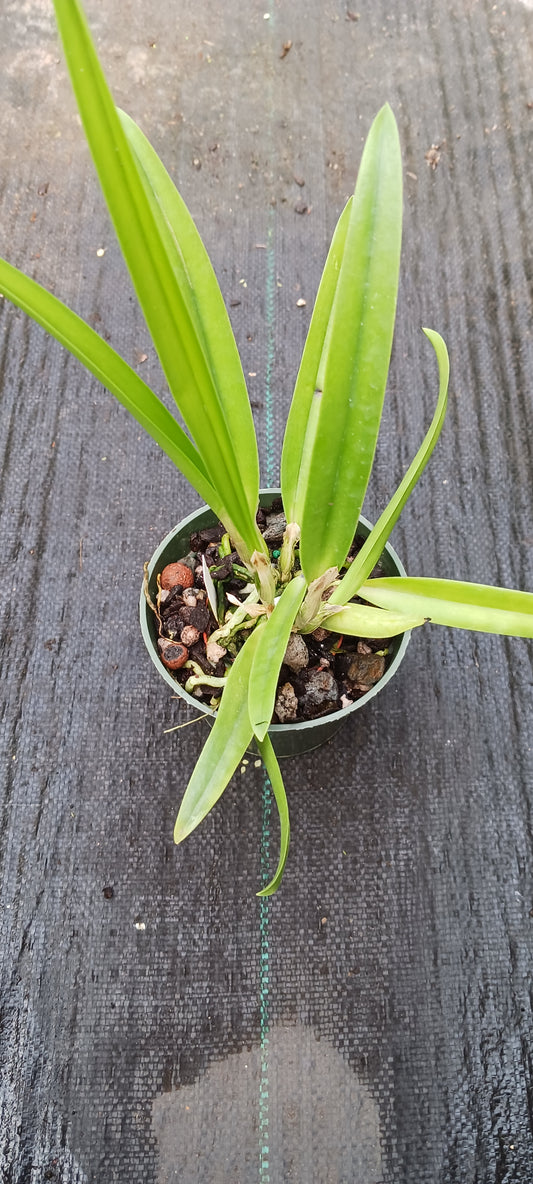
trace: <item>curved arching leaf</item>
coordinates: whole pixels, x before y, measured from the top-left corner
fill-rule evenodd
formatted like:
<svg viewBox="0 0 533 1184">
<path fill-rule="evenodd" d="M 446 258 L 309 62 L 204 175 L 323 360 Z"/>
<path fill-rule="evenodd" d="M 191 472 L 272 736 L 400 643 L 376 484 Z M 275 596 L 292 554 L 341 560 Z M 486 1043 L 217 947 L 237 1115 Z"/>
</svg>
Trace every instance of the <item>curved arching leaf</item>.
<svg viewBox="0 0 533 1184">
<path fill-rule="evenodd" d="M 190 212 L 157 154 L 138 126 L 125 112 L 118 110 L 119 117 L 136 160 L 148 199 L 180 288 L 206 355 L 230 437 L 239 447 L 239 469 L 251 514 L 255 516 L 258 502 L 259 468 L 256 437 L 248 394 L 241 363 L 229 317 L 211 261 Z"/>
<path fill-rule="evenodd" d="M 409 614 L 358 604 L 348 604 L 343 607 L 339 607 L 339 611 L 324 617 L 323 627 L 335 632 L 352 636 L 374 638 L 391 638 L 424 624 L 426 619 L 419 614 Z"/>
<path fill-rule="evenodd" d="M 272 719 L 279 673 L 294 622 L 306 591 L 306 583 L 301 573 L 287 584 L 266 624 L 262 628 L 252 667 L 249 688 L 249 710 L 250 720 L 256 736 L 261 742 L 265 736 Z"/>
<path fill-rule="evenodd" d="M 259 749 L 269 777 L 278 811 L 280 826 L 280 850 L 277 868 L 272 880 L 260 891 L 256 895 L 260 897 L 266 897 L 271 895 L 279 888 L 282 878 L 288 854 L 290 837 L 290 826 L 288 805 L 285 789 L 278 762 L 271 742 L 268 735 L 259 744 Z"/>
<path fill-rule="evenodd" d="M 427 464 L 440 434 L 446 413 L 449 375 L 449 360 L 446 346 L 441 336 L 436 332 L 426 328 L 424 332 L 433 346 L 437 357 L 440 379 L 438 400 L 432 422 L 422 444 L 393 497 L 369 534 L 363 546 L 330 598 L 330 603 L 344 604 L 353 597 L 370 574 L 377 563 L 390 534 L 409 496 Z"/>
<path fill-rule="evenodd" d="M 231 666 L 213 727 L 202 751 L 186 789 L 179 811 L 174 830 L 174 842 L 179 843 L 193 831 L 213 807 L 223 792 L 252 739 L 253 731 L 248 712 L 248 690 L 251 667 L 260 637 L 261 627 L 260 623 L 248 638 Z"/>
<path fill-rule="evenodd" d="M 204 463 L 195 446 L 156 394 L 109 344 L 75 313 L 44 288 L 0 258 L 0 289 L 6 297 L 30 316 L 74 356 L 113 394 L 160 446 L 207 502 L 224 521 L 228 519 L 227 511 L 210 483 Z"/>
<path fill-rule="evenodd" d="M 202 340 L 166 249 L 167 245 L 147 195 L 140 167 L 130 146 L 106 82 L 79 0 L 54 0 L 55 12 L 74 91 L 85 132 L 102 189 L 137 296 L 169 386 L 205 464 L 212 485 L 218 489 L 220 501 L 224 502 L 249 555 L 256 549 L 264 550 L 264 545 L 248 503 L 240 473 L 237 443 L 231 437 Z"/>
<path fill-rule="evenodd" d="M 528 638 L 533 638 L 533 594 L 521 591 L 465 582 L 431 578 L 403 577 L 389 577 L 366 581 L 360 592 L 367 600 L 392 612 L 420 614 L 427 620 L 443 625 L 490 633 Z"/>
</svg>

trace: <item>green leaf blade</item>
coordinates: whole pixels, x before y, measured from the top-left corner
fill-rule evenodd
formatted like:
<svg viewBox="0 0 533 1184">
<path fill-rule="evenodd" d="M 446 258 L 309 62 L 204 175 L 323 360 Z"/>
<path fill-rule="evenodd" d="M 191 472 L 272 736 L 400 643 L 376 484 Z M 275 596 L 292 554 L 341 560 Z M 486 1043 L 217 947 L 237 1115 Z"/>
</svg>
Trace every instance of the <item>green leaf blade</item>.
<svg viewBox="0 0 533 1184">
<path fill-rule="evenodd" d="M 239 468 L 250 511 L 255 516 L 258 502 L 259 480 L 259 464 L 254 424 L 241 362 L 228 314 L 212 264 L 190 212 L 157 154 L 138 126 L 126 113 L 119 110 L 119 117 L 137 162 L 148 200 L 166 246 L 166 250 L 206 355 L 231 439 L 239 441 Z"/>
<path fill-rule="evenodd" d="M 288 643 L 292 627 L 306 591 L 306 582 L 300 574 L 287 584 L 267 623 L 263 627 L 253 663 L 249 687 L 249 714 L 254 734 L 262 742 L 271 723 L 279 672 Z"/>
<path fill-rule="evenodd" d="M 260 624 L 248 638 L 231 667 L 213 727 L 201 753 L 185 792 L 175 825 L 174 840 L 177 844 L 187 837 L 200 823 L 219 799 L 251 741 L 253 732 L 248 713 L 248 693 L 250 673 L 261 630 Z"/>
<path fill-rule="evenodd" d="M 404 614 L 399 612 L 358 604 L 347 604 L 336 613 L 326 616 L 323 623 L 324 627 L 332 631 L 351 636 L 374 638 L 393 638 L 425 623 L 424 615 Z"/>
<path fill-rule="evenodd" d="M 202 459 L 194 445 L 157 395 L 107 342 L 76 314 L 44 288 L 0 258 L 0 289 L 5 296 L 33 319 L 71 353 L 114 395 L 173 461 L 203 498 L 223 517 L 227 512 L 211 485 Z"/>
<path fill-rule="evenodd" d="M 217 396 L 209 366 L 186 301 L 183 297 L 145 191 L 134 156 L 130 148 L 100 65 L 79 0 L 54 0 L 56 17 L 80 114 L 101 186 L 130 275 L 167 380 L 209 473 L 211 484 L 216 487 L 250 554 L 255 549 L 264 549 L 254 518 L 249 511 L 239 471 L 239 464 Z"/>
<path fill-rule="evenodd" d="M 386 104 L 375 119 L 365 145 L 347 231 L 339 277 L 317 377 L 317 387 L 322 393 L 318 424 L 313 443 L 306 488 L 302 498 L 300 557 L 306 580 L 311 583 L 326 567 L 343 565 L 358 522 L 373 461 L 382 409 L 392 344 L 398 284 L 402 217 L 402 168 L 398 132 L 392 111 Z"/>
<path fill-rule="evenodd" d="M 371 603 L 395 612 L 421 614 L 427 620 L 438 624 L 475 631 L 527 638 L 533 638 L 533 594 L 515 590 L 442 579 L 409 577 L 389 577 L 366 581 L 360 592 Z"/>
<path fill-rule="evenodd" d="M 280 826 L 280 850 L 277 868 L 271 881 L 260 891 L 256 895 L 263 898 L 273 895 L 280 886 L 288 854 L 290 838 L 290 826 L 288 805 L 285 789 L 277 759 L 270 739 L 267 735 L 259 745 L 259 749 L 269 777 L 278 811 Z"/>
<path fill-rule="evenodd" d="M 392 499 L 370 532 L 363 546 L 330 598 L 330 603 L 342 604 L 350 600 L 356 594 L 377 563 L 393 528 L 406 502 L 427 464 L 440 434 L 444 421 L 447 406 L 449 371 L 449 360 L 446 345 L 438 333 L 429 329 L 423 330 L 433 346 L 437 357 L 439 372 L 439 392 L 437 404 L 432 422 L 421 446 Z"/>
<path fill-rule="evenodd" d="M 300 523 L 314 437 L 313 423 L 309 424 L 309 420 L 314 418 L 313 404 L 317 402 L 314 396 L 317 389 L 318 373 L 326 339 L 338 282 L 353 200 L 352 196 L 345 207 L 338 221 L 326 260 L 298 373 L 284 436 L 281 463 L 281 484 L 283 501 L 288 521 Z"/>
</svg>

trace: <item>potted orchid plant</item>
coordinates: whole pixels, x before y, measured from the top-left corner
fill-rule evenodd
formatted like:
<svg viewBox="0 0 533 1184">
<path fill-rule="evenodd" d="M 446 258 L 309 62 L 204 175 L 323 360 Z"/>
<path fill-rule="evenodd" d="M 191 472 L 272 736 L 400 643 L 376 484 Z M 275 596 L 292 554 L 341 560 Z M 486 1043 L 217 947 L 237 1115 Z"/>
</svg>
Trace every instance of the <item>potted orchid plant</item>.
<svg viewBox="0 0 533 1184">
<path fill-rule="evenodd" d="M 280 858 L 273 880 L 259 895 L 272 894 L 280 883 L 288 850 L 289 820 L 284 786 L 269 730 L 280 714 L 280 673 L 291 669 L 287 652 L 297 649 L 306 665 L 299 637 L 321 647 L 326 663 L 346 645 L 349 660 L 354 644 L 386 662 L 391 641 L 430 621 L 449 626 L 532 638 L 533 594 L 442 579 L 406 577 L 401 568 L 376 570 L 394 524 L 433 450 L 445 417 L 449 368 L 446 347 L 438 332 L 424 329 L 439 366 L 439 390 L 432 424 L 396 492 L 374 526 L 359 526 L 378 435 L 391 352 L 398 285 L 402 216 L 402 170 L 398 131 L 388 104 L 375 117 L 365 145 L 354 194 L 342 213 L 329 250 L 297 378 L 281 456 L 281 502 L 277 512 L 279 537 L 269 543 L 266 514 L 259 512 L 259 463 L 253 420 L 241 364 L 223 299 L 201 238 L 167 171 L 137 125 L 113 103 L 79 0 L 54 0 L 57 21 L 82 121 L 115 230 L 169 388 L 186 426 L 185 431 L 158 396 L 105 340 L 49 292 L 4 261 L 0 261 L 0 290 L 73 353 L 135 417 L 195 488 L 218 524 L 206 548 L 184 544 L 183 553 L 151 574 L 147 611 L 158 626 L 158 649 L 166 672 L 175 669 L 195 693 L 208 694 L 215 721 L 181 803 L 174 836 L 179 843 L 198 825 L 219 798 L 250 744 L 255 743 L 269 774 L 281 821 Z M 206 656 L 201 664 L 191 653 L 202 642 Z M 173 629 L 166 627 L 170 599 L 175 607 Z"/>
</svg>

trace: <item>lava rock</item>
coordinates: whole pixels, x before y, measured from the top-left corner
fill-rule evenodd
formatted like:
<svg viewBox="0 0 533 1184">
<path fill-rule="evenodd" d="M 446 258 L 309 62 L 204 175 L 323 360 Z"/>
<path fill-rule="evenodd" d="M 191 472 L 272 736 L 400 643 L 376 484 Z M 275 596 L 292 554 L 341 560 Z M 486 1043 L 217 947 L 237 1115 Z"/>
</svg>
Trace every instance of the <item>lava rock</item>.
<svg viewBox="0 0 533 1184">
<path fill-rule="evenodd" d="M 299 706 L 299 713 L 303 718 L 310 719 L 336 709 L 339 705 L 339 689 L 333 673 L 329 668 L 316 667 L 309 670 L 302 671 L 299 676 L 297 685 Z"/>
<path fill-rule="evenodd" d="M 299 703 L 293 687 L 291 683 L 287 682 L 279 689 L 275 704 L 275 715 L 280 723 L 293 722 L 297 718 Z"/>
<path fill-rule="evenodd" d="M 300 634 L 293 633 L 290 637 L 284 657 L 284 663 L 293 671 L 297 673 L 309 665 L 309 651 L 303 636 Z"/>
<path fill-rule="evenodd" d="M 263 536 L 266 543 L 270 545 L 274 545 L 281 542 L 287 526 L 286 518 L 284 514 L 277 514 L 268 518 L 268 523 L 263 532 Z"/>
<path fill-rule="evenodd" d="M 366 688 L 373 685 L 379 681 L 385 672 L 385 659 L 382 655 L 374 654 L 363 654 L 357 653 L 351 656 L 351 660 L 346 673 L 348 678 L 356 687 L 363 686 Z"/>
</svg>

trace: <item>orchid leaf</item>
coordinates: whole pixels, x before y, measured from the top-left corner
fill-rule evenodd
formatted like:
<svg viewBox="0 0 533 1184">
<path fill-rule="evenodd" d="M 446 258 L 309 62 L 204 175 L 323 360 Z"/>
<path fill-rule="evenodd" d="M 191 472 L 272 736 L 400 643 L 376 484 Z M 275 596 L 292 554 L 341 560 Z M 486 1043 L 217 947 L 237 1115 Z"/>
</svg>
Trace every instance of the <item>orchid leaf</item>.
<svg viewBox="0 0 533 1184">
<path fill-rule="evenodd" d="M 335 632 L 352 636 L 374 638 L 391 638 L 410 630 L 425 623 L 425 616 L 390 611 L 369 606 L 356 604 L 348 604 L 335 613 L 326 615 L 322 623 L 324 627 Z"/>
<path fill-rule="evenodd" d="M 186 205 L 155 151 L 135 122 L 125 113 L 119 110 L 118 114 L 137 163 L 148 199 L 180 288 L 206 355 L 231 439 L 239 443 L 239 469 L 250 511 L 254 516 L 257 508 L 259 484 L 259 468 L 256 437 L 242 366 L 225 304 L 208 254 Z"/>
<path fill-rule="evenodd" d="M 397 126 L 390 107 L 386 104 L 376 117 L 366 141 L 347 228 L 341 265 L 311 400 L 308 387 L 305 394 L 310 407 L 305 458 L 305 488 L 298 491 L 301 567 L 309 583 L 330 566 L 342 567 L 355 533 L 372 466 L 381 416 L 391 350 L 397 295 L 402 221 L 402 167 Z"/>
<path fill-rule="evenodd" d="M 259 897 L 266 897 L 272 895 L 279 887 L 282 878 L 289 849 L 290 833 L 289 811 L 285 789 L 278 762 L 271 741 L 267 735 L 259 744 L 259 749 L 269 777 L 278 811 L 280 824 L 280 850 L 277 868 L 273 878 L 263 889 L 256 894 Z"/>
<path fill-rule="evenodd" d="M 217 592 L 212 578 L 209 569 L 206 559 L 205 554 L 202 554 L 202 562 L 201 564 L 204 583 L 210 607 L 214 618 L 218 621 L 218 615 Z"/>
<path fill-rule="evenodd" d="M 352 196 L 345 207 L 338 221 L 325 264 L 297 377 L 284 437 L 281 462 L 281 481 L 283 500 L 288 522 L 300 522 L 302 514 L 315 429 L 317 377 L 335 297 L 353 201 Z"/>
<path fill-rule="evenodd" d="M 353 597 L 370 574 L 380 557 L 389 536 L 403 508 L 415 485 L 425 468 L 440 434 L 446 413 L 449 375 L 449 360 L 446 346 L 441 336 L 433 330 L 423 329 L 433 347 L 437 356 L 440 383 L 438 401 L 432 422 L 421 446 L 392 499 L 369 534 L 363 546 L 330 598 L 330 603 L 344 603 Z"/>
<path fill-rule="evenodd" d="M 261 635 L 256 651 L 252 669 L 249 687 L 249 710 L 250 720 L 256 737 L 262 742 L 270 725 L 274 708 L 279 672 L 288 643 L 292 627 L 306 591 L 304 576 L 300 575 L 287 584 L 266 624 L 261 630 Z"/>
<path fill-rule="evenodd" d="M 179 843 L 193 831 L 213 807 L 223 792 L 252 739 L 253 731 L 248 712 L 248 687 L 252 663 L 262 630 L 260 624 L 251 634 L 239 652 L 230 669 L 214 724 L 190 779 L 180 807 L 174 830 L 174 842 Z"/>
<path fill-rule="evenodd" d="M 165 452 L 197 490 L 215 510 L 219 516 L 227 516 L 227 511 L 210 483 L 203 461 L 192 442 L 166 407 L 154 392 L 111 346 L 75 313 L 44 288 L 0 258 L 0 289 L 4 295 L 31 317 L 75 356 L 119 400 Z"/>
<path fill-rule="evenodd" d="M 201 337 L 167 252 L 167 246 L 147 195 L 140 168 L 130 147 L 104 77 L 79 0 L 54 0 L 57 21 L 76 99 L 102 189 L 133 284 L 170 388 L 210 475 L 210 482 L 217 490 L 249 554 L 256 548 L 264 550 L 262 539 L 247 503 L 236 450 L 237 442 L 232 440 Z"/>
<path fill-rule="evenodd" d="M 439 624 L 476 631 L 528 638 L 533 638 L 533 594 L 520 591 L 472 583 L 430 578 L 400 577 L 368 580 L 362 587 L 361 594 L 370 602 L 393 612 L 421 615 L 429 621 Z"/>
</svg>

